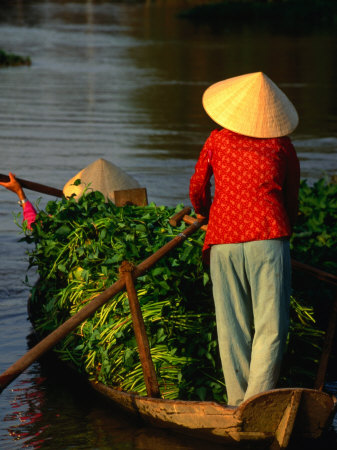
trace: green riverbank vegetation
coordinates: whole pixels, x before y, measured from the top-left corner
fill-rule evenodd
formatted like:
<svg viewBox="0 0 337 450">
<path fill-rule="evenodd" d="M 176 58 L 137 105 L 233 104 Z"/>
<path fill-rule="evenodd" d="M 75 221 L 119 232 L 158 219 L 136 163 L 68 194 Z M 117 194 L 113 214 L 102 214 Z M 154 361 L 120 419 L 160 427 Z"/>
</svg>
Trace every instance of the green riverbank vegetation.
<svg viewBox="0 0 337 450">
<path fill-rule="evenodd" d="M 30 66 L 31 65 L 31 61 L 30 57 L 26 57 L 15 54 L 5 52 L 4 50 L 0 49 L 0 67 L 19 66 L 26 65 Z"/>
<path fill-rule="evenodd" d="M 22 239 L 32 245 L 29 255 L 30 266 L 36 266 L 40 277 L 39 283 L 31 287 L 31 303 L 36 328 L 41 335 L 47 334 L 79 310 L 84 305 L 118 279 L 118 268 L 125 259 L 137 265 L 183 230 L 185 223 L 173 228 L 168 219 L 184 205 L 172 208 L 151 204 L 145 207 L 127 206 L 118 208 L 111 202 L 105 203 L 104 197 L 99 192 L 91 192 L 76 201 L 72 199 L 48 202 L 45 211 L 40 211 L 31 232 L 22 224 L 25 234 Z M 159 262 L 135 283 L 150 343 L 151 351 L 162 396 L 171 399 L 212 399 L 225 402 L 226 398 L 217 341 L 213 302 L 208 268 L 203 265 L 201 259 L 204 232 L 199 230 Z M 127 297 L 125 293 L 119 293 L 57 346 L 56 351 L 62 360 L 69 362 L 93 381 L 100 381 L 115 388 L 147 395 L 135 340 Z M 313 187 L 303 181 L 301 187 L 299 220 L 291 241 L 293 255 L 298 259 L 332 272 L 336 270 L 337 250 L 336 240 L 337 198 L 337 185 L 320 179 Z M 295 287 L 291 301 L 291 323 L 286 354 L 280 385 L 312 386 L 322 345 L 324 321 L 317 311 L 317 285 L 308 290 L 308 283 L 295 275 Z M 324 292 L 323 307 L 328 310 L 331 292 Z M 322 287 L 318 298 L 322 301 Z"/>
</svg>

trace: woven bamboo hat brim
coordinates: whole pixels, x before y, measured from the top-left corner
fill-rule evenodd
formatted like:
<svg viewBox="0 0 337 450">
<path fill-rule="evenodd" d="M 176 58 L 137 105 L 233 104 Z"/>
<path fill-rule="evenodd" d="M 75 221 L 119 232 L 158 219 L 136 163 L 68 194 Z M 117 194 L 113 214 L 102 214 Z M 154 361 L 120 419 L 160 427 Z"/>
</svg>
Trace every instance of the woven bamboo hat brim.
<svg viewBox="0 0 337 450">
<path fill-rule="evenodd" d="M 94 191 L 100 191 L 105 197 L 107 201 L 109 199 L 114 202 L 114 191 L 128 189 L 140 188 L 139 183 L 132 177 L 115 165 L 103 159 L 99 159 L 83 169 L 66 183 L 63 189 L 63 193 L 67 197 L 74 195 L 77 200 L 82 195 L 84 191 L 87 193 Z M 80 184 L 76 186 L 74 182 L 78 179 L 82 180 Z"/>
<path fill-rule="evenodd" d="M 270 78 L 261 72 L 256 72 L 223 80 L 212 85 L 204 92 L 203 99 L 203 106 L 208 115 L 217 123 L 223 127 L 240 134 L 252 137 L 261 138 L 269 138 L 285 136 L 291 133 L 297 126 L 299 121 L 297 112 L 294 106 L 287 97 Z"/>
</svg>

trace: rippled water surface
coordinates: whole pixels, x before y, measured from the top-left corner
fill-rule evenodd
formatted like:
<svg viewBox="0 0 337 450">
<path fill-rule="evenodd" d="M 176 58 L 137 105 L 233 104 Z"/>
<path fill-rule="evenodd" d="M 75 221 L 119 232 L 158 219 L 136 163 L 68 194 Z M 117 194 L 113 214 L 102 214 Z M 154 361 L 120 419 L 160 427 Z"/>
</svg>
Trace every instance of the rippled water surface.
<svg viewBox="0 0 337 450">
<path fill-rule="evenodd" d="M 32 57 L 32 66 L 0 69 L 0 136 L 1 174 L 13 171 L 20 177 L 60 188 L 81 169 L 100 157 L 108 159 L 134 176 L 148 191 L 149 200 L 160 204 L 173 205 L 179 202 L 188 203 L 188 183 L 203 142 L 214 126 L 201 109 L 201 94 L 208 85 L 223 78 L 260 70 L 268 74 L 289 96 L 299 111 L 300 125 L 292 137 L 301 161 L 302 176 L 313 182 L 322 176 L 337 174 L 337 92 L 336 35 L 324 30 L 284 36 L 280 30 L 220 27 L 193 24 L 175 17 L 176 8 L 166 6 L 171 2 L 138 2 L 90 1 L 6 0 L 0 4 L 0 49 Z M 113 448 L 122 449 L 199 448 L 197 443 L 143 427 L 113 411 L 97 400 L 83 398 L 83 393 L 36 363 L 3 392 L 0 399 L 0 448 Z M 2 189 L 0 196 L 0 370 L 4 370 L 27 350 L 30 327 L 26 312 L 28 289 L 25 283 L 27 263 L 23 244 L 13 218 L 20 211 L 14 195 Z M 29 192 L 29 198 L 35 202 L 41 195 Z M 37 276 L 30 271 L 28 283 L 33 283 Z M 40 204 L 42 209 L 48 199 L 42 196 Z"/>
</svg>

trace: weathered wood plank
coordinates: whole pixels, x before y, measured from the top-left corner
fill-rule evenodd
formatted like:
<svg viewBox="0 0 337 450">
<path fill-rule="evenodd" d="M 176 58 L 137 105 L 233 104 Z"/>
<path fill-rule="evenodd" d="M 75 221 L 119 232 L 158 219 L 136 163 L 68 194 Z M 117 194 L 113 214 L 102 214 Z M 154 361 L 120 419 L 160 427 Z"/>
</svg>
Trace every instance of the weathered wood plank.
<svg viewBox="0 0 337 450">
<path fill-rule="evenodd" d="M 131 205 L 140 206 L 147 206 L 148 204 L 147 192 L 146 188 L 134 188 L 136 189 L 131 189 L 114 191 L 115 206 L 120 206 Z"/>
<path fill-rule="evenodd" d="M 138 416 L 148 423 L 164 428 L 169 428 L 189 434 L 206 438 L 218 438 L 225 443 L 245 441 L 272 441 L 273 436 L 278 432 L 279 448 L 284 448 L 289 440 L 291 433 L 290 428 L 294 427 L 294 433 L 299 437 L 318 437 L 326 425 L 334 405 L 332 399 L 326 394 L 319 391 L 307 389 L 280 389 L 266 392 L 253 397 L 245 402 L 237 408 L 229 407 L 213 402 L 169 400 L 145 397 L 112 389 L 100 383 L 92 383 L 93 387 L 125 410 Z"/>
<path fill-rule="evenodd" d="M 242 404 L 239 407 L 235 414 L 243 421 L 243 431 L 260 431 L 276 433 L 278 427 L 294 392 L 301 392 L 301 401 L 298 409 L 293 431 L 293 435 L 299 438 L 318 438 L 327 424 L 334 409 L 334 403 L 331 397 L 326 393 L 316 390 L 300 388 L 288 389 L 277 389 L 265 392 L 252 397 Z"/>
<path fill-rule="evenodd" d="M 153 423 L 161 423 L 162 426 L 169 427 L 175 426 L 193 429 L 203 429 L 224 428 L 228 429 L 235 428 L 239 429 L 241 425 L 240 419 L 234 416 L 236 408 L 228 408 L 214 402 L 196 402 L 167 400 L 144 397 L 111 389 L 100 383 L 92 383 L 93 388 L 108 397 L 114 402 L 128 411 L 141 416 L 145 421 Z"/>
<path fill-rule="evenodd" d="M 301 390 L 297 390 L 292 393 L 291 398 L 288 404 L 281 420 L 276 430 L 275 434 L 275 438 L 269 450 L 278 450 L 287 447 L 294 427 L 295 421 L 300 403 L 301 402 L 302 392 Z"/>
<path fill-rule="evenodd" d="M 316 390 L 303 389 L 302 397 L 295 423 L 292 436 L 294 439 L 309 438 L 315 439 L 318 438 L 326 427 L 334 411 L 334 401 L 327 393 Z"/>
</svg>

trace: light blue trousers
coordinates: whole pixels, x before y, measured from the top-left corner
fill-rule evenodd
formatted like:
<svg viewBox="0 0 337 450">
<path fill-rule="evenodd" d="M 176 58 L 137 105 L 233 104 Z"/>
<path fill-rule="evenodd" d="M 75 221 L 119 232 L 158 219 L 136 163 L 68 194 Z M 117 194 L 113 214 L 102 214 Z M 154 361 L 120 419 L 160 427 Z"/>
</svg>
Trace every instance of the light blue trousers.
<svg viewBox="0 0 337 450">
<path fill-rule="evenodd" d="M 211 274 L 216 315 L 218 337 L 221 359 L 225 380 L 229 405 L 237 406 L 243 401 L 256 394 L 274 388 L 278 379 L 281 361 L 285 347 L 289 323 L 289 311 L 291 276 L 291 266 L 289 244 L 287 239 L 271 239 L 273 240 L 255 241 L 242 243 L 214 245 L 211 249 Z"/>
</svg>

